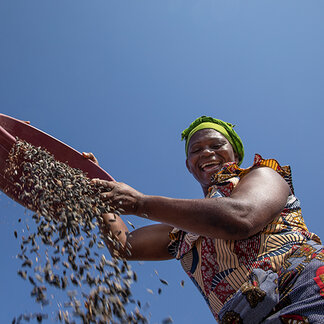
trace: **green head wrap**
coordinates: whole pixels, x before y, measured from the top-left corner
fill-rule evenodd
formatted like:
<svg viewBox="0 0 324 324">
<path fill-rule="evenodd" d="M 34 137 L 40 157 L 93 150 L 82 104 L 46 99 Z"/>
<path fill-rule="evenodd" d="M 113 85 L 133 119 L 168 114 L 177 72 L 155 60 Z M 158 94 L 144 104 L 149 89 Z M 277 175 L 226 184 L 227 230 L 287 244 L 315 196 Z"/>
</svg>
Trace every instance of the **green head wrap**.
<svg viewBox="0 0 324 324">
<path fill-rule="evenodd" d="M 238 166 L 242 163 L 244 155 L 244 149 L 243 144 L 240 138 L 237 134 L 233 129 L 234 125 L 215 118 L 205 116 L 201 116 L 191 123 L 189 127 L 182 132 L 182 140 L 186 140 L 186 144 L 185 148 L 187 157 L 188 155 L 188 145 L 190 140 L 194 133 L 202 129 L 214 129 L 223 135 L 229 141 L 233 148 L 234 152 L 238 154 L 239 161 Z"/>
</svg>

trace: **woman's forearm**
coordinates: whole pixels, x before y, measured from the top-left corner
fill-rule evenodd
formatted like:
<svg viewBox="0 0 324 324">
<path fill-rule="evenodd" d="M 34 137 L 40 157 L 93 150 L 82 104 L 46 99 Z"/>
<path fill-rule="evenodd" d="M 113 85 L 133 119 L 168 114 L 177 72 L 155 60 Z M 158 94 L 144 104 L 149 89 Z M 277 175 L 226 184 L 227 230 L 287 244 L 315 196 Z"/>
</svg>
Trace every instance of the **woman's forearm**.
<svg viewBox="0 0 324 324">
<path fill-rule="evenodd" d="M 145 196 L 140 203 L 136 215 L 143 217 L 147 217 L 152 220 L 165 223 L 186 231 L 195 233 L 209 237 L 228 239 L 239 239 L 247 236 L 248 223 L 245 230 L 245 215 L 249 212 L 249 207 L 243 202 L 238 202 L 229 197 L 205 199 L 176 199 L 158 196 Z"/>
<path fill-rule="evenodd" d="M 111 213 L 107 214 L 103 214 L 100 223 L 100 227 L 101 231 L 104 236 L 105 242 L 110 252 L 113 257 L 131 260 L 165 260 L 173 258 L 168 251 L 168 245 L 170 241 L 169 232 L 172 231 L 172 227 L 162 224 L 149 225 L 135 230 L 129 233 L 127 227 L 121 218 Z"/>
<path fill-rule="evenodd" d="M 102 214 L 102 218 L 99 221 L 99 225 L 106 244 L 108 249 L 113 257 L 122 258 L 126 258 L 131 253 L 130 248 L 127 241 L 128 235 L 128 229 L 121 217 L 113 213 Z"/>
</svg>

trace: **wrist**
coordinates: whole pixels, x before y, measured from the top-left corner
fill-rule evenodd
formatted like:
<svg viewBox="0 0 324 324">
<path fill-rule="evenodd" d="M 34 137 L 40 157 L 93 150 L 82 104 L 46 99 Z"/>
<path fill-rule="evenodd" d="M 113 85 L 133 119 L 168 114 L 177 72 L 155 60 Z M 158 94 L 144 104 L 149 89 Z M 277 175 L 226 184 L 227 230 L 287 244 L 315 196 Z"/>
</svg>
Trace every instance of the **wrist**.
<svg viewBox="0 0 324 324">
<path fill-rule="evenodd" d="M 146 207 L 147 201 L 149 196 L 142 194 L 139 199 L 138 199 L 136 208 L 135 215 L 141 217 L 145 217 L 142 215 L 146 215 L 145 209 L 146 211 L 145 205 Z"/>
</svg>

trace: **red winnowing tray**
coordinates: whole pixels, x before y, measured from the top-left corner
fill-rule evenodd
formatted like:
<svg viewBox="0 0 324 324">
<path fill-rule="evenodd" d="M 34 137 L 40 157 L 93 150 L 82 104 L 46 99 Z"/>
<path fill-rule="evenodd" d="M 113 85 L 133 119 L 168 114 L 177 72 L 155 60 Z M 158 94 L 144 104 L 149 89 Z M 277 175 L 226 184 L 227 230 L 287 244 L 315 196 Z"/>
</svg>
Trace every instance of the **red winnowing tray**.
<svg viewBox="0 0 324 324">
<path fill-rule="evenodd" d="M 80 169 L 86 173 L 89 178 L 98 178 L 110 181 L 115 181 L 109 174 L 96 164 L 82 156 L 82 154 L 62 142 L 32 126 L 24 122 L 2 114 L 0 114 L 0 189 L 7 195 L 14 200 L 26 207 L 23 201 L 19 199 L 15 193 L 16 192 L 14 184 L 6 177 L 4 172 L 7 167 L 7 160 L 9 152 L 15 142 L 17 137 L 30 143 L 35 146 L 40 146 L 53 154 L 56 160 L 66 163 L 71 167 Z"/>
</svg>

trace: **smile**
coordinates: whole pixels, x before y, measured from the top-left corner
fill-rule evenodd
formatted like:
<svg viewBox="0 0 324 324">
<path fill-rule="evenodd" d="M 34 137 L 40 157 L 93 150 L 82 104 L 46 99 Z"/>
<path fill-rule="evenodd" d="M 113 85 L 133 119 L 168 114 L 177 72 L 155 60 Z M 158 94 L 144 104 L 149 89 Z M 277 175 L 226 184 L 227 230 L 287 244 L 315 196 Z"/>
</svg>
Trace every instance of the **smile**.
<svg viewBox="0 0 324 324">
<path fill-rule="evenodd" d="M 211 162 L 207 162 L 200 165 L 200 169 L 205 172 L 215 171 L 215 170 L 219 169 L 222 165 L 223 164 L 219 161 L 209 161 Z"/>
</svg>

